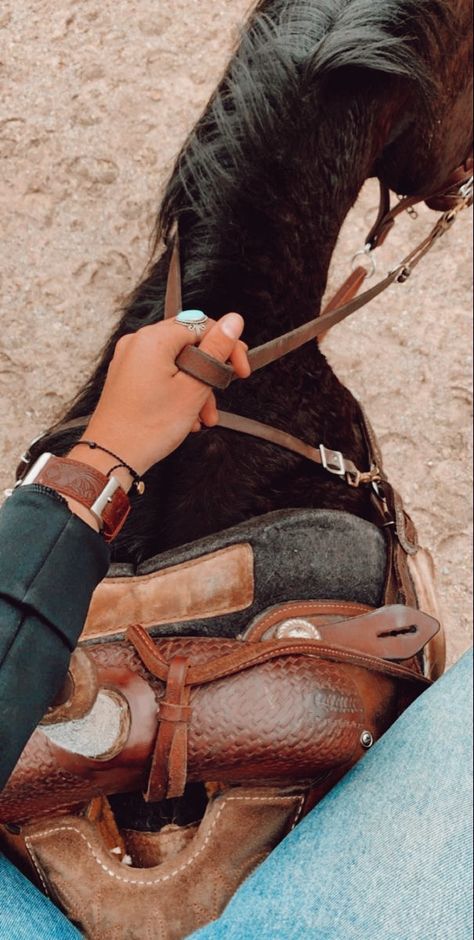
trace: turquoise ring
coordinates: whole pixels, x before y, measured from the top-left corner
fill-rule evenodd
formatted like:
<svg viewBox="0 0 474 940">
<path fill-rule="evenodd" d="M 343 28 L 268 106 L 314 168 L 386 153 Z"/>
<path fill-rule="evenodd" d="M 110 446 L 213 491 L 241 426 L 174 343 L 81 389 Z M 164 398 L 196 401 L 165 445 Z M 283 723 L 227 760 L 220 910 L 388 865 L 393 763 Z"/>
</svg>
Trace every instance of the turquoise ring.
<svg viewBox="0 0 474 940">
<path fill-rule="evenodd" d="M 208 318 L 203 311 L 195 309 L 181 311 L 175 318 L 175 322 L 186 327 L 191 332 L 198 336 L 202 335 L 205 331 L 206 327 L 205 325 L 208 320 Z"/>
</svg>

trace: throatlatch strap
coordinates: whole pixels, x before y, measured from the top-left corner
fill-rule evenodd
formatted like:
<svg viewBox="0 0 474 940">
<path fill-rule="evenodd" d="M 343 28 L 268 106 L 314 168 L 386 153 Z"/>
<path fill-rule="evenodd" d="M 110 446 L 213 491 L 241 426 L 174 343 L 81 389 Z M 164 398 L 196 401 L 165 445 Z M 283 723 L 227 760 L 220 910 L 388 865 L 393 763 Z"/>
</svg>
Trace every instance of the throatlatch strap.
<svg viewBox="0 0 474 940">
<path fill-rule="evenodd" d="M 330 449 L 321 444 L 315 447 L 308 444 L 288 433 L 260 422 L 227 412 L 219 411 L 217 426 L 253 436 L 264 440 L 296 453 L 323 467 L 329 473 L 339 477 L 353 487 L 380 481 L 384 479 L 378 466 L 374 465 L 367 471 L 360 471 L 352 461 L 344 456 L 341 452 Z"/>
</svg>

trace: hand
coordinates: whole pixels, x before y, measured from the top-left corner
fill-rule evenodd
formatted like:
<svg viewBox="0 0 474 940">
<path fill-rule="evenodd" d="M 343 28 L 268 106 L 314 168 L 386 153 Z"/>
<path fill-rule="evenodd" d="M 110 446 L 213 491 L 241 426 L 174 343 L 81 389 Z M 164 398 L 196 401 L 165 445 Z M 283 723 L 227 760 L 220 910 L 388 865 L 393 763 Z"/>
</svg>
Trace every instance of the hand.
<svg viewBox="0 0 474 940">
<path fill-rule="evenodd" d="M 99 402 L 83 435 L 84 439 L 92 440 L 115 452 L 141 475 L 153 465 L 176 449 L 189 433 L 201 429 L 201 423 L 212 427 L 217 421 L 216 401 L 212 389 L 177 369 L 175 360 L 187 344 L 198 344 L 207 353 L 224 362 L 229 360 L 238 376 L 245 379 L 250 373 L 245 344 L 239 341 L 245 322 L 239 314 L 229 313 L 218 321 L 208 320 L 204 336 L 199 339 L 182 325 L 172 319 L 145 327 L 120 339 L 116 347 Z M 116 461 L 101 452 L 88 449 L 83 445 L 74 447 L 69 456 L 95 466 L 106 473 Z"/>
</svg>

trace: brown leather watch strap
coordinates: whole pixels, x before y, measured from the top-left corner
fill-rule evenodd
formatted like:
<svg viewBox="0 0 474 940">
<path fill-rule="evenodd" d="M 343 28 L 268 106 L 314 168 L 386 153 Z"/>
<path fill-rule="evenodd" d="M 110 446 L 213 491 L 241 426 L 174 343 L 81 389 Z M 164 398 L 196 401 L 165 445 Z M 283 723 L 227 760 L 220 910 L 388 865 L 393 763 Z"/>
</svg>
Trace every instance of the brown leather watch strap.
<svg viewBox="0 0 474 940">
<path fill-rule="evenodd" d="M 108 481 L 107 477 L 93 467 L 71 459 L 51 456 L 47 464 L 40 472 L 36 478 L 35 482 L 55 489 L 65 495 L 75 499 L 88 508 L 97 498 L 104 488 Z"/>
<path fill-rule="evenodd" d="M 67 458 L 58 457 L 50 455 L 49 460 L 39 471 L 32 482 L 52 488 L 61 494 L 75 500 L 88 509 L 92 511 L 102 526 L 102 533 L 106 541 L 111 541 L 118 534 L 125 522 L 130 510 L 130 503 L 128 497 L 119 485 L 106 500 L 105 505 L 100 515 L 91 509 L 107 487 L 111 484 L 111 480 L 99 471 L 84 463 Z"/>
</svg>

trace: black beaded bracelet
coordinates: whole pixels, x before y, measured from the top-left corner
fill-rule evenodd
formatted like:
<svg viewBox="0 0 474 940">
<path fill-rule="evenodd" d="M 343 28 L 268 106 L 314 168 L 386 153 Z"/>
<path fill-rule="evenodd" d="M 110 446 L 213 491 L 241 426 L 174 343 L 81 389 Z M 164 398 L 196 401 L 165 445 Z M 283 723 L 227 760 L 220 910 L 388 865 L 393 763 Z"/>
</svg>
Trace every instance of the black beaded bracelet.
<svg viewBox="0 0 474 940">
<path fill-rule="evenodd" d="M 87 446 L 91 449 L 97 449 L 109 455 L 119 462 L 107 472 L 107 476 L 110 476 L 114 469 L 125 468 L 130 474 L 133 480 L 133 485 L 140 496 L 145 492 L 145 484 L 138 473 L 118 455 L 107 448 L 92 441 L 82 439 L 77 442 L 76 447 L 80 444 Z"/>
</svg>

